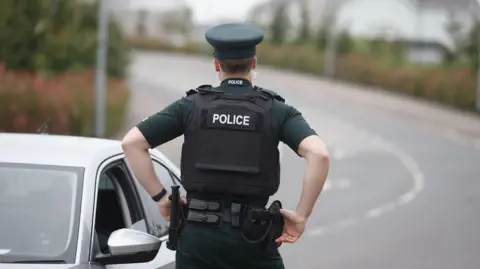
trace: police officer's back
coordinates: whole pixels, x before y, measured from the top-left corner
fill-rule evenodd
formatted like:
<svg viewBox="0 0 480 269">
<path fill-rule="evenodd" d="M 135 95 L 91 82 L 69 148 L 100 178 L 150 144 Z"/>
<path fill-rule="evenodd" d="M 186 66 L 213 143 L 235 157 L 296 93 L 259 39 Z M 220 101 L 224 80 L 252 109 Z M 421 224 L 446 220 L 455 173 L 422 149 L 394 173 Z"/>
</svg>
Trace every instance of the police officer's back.
<svg viewBox="0 0 480 269">
<path fill-rule="evenodd" d="M 177 268 L 284 268 L 282 259 L 277 248 L 277 243 L 296 241 L 304 231 L 305 223 L 322 188 L 328 168 L 328 155 L 322 142 L 296 109 L 286 104 L 284 99 L 273 91 L 252 85 L 252 74 L 256 66 L 256 47 L 263 39 L 263 33 L 260 29 L 241 24 L 225 24 L 210 29 L 206 34 L 207 41 L 214 47 L 215 68 L 221 80 L 220 86 L 203 85 L 188 91 L 186 95 L 160 112 L 143 121 L 129 132 L 123 142 L 125 154 L 138 180 L 159 204 L 160 212 L 168 218 L 168 200 L 162 186 L 152 173 L 153 168 L 145 162 L 144 150 L 155 147 L 184 134 L 181 162 L 182 182 L 187 192 L 188 208 L 185 213 L 184 225 L 179 238 L 177 253 Z M 309 164 L 302 198 L 296 211 L 281 210 L 285 220 L 285 226 L 278 210 L 281 204 L 276 202 L 266 209 L 269 197 L 277 192 L 280 182 L 280 170 L 278 145 L 281 140 L 299 155 L 307 159 Z"/>
</svg>

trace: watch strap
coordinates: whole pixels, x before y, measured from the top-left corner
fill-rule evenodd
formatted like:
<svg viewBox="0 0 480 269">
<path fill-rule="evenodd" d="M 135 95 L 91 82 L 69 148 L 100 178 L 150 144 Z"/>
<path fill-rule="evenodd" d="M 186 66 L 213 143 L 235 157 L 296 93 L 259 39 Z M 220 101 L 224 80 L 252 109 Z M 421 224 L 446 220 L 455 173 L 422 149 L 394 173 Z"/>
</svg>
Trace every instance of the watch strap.
<svg viewBox="0 0 480 269">
<path fill-rule="evenodd" d="M 156 202 L 160 201 L 167 193 L 166 189 L 164 187 L 159 193 L 153 196 L 152 195 L 152 199 Z"/>
</svg>

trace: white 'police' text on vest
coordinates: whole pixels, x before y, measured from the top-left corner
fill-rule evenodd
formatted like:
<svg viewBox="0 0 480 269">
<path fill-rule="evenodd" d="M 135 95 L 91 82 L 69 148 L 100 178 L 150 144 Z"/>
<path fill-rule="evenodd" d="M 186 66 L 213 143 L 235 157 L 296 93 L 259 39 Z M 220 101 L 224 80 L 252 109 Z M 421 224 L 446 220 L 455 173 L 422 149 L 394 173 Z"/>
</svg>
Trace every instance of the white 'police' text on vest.
<svg viewBox="0 0 480 269">
<path fill-rule="evenodd" d="M 219 123 L 225 125 L 231 125 L 250 126 L 250 116 L 244 115 L 239 115 L 223 114 L 213 113 L 212 123 Z"/>
</svg>

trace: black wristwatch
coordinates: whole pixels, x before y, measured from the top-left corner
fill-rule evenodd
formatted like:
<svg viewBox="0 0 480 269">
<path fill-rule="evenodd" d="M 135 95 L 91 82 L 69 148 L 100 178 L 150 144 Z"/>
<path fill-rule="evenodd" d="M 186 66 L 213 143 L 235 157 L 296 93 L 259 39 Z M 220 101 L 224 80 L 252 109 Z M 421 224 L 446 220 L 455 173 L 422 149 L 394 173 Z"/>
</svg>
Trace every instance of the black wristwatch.
<svg viewBox="0 0 480 269">
<path fill-rule="evenodd" d="M 164 187 L 159 193 L 153 196 L 152 195 L 152 199 L 156 202 L 160 201 L 167 193 L 166 189 Z"/>
</svg>

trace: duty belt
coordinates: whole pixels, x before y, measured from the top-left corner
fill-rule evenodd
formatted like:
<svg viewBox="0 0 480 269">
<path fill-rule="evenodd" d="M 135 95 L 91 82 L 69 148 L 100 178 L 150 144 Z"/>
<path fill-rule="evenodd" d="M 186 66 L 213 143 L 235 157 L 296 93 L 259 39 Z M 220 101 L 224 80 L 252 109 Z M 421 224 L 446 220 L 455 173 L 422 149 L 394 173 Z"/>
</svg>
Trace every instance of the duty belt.
<svg viewBox="0 0 480 269">
<path fill-rule="evenodd" d="M 243 239 L 248 242 L 254 244 L 261 244 L 268 249 L 275 249 L 281 245 L 275 243 L 275 239 L 281 235 L 283 230 L 284 222 L 280 212 L 282 206 L 280 201 L 274 201 L 268 209 L 236 203 L 226 203 L 222 201 L 206 201 L 195 199 L 189 201 L 187 222 L 202 223 L 206 225 L 217 226 L 221 226 L 223 222 L 231 223 L 231 227 L 240 228 Z"/>
<path fill-rule="evenodd" d="M 187 219 L 189 222 L 209 224 L 215 226 L 220 226 L 224 222 L 231 223 L 231 227 L 240 227 L 246 205 L 238 203 L 228 203 L 221 201 L 207 201 L 195 199 L 190 199 L 188 207 L 188 215 Z"/>
</svg>

